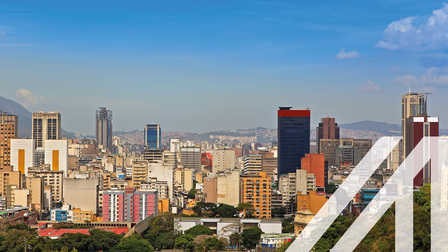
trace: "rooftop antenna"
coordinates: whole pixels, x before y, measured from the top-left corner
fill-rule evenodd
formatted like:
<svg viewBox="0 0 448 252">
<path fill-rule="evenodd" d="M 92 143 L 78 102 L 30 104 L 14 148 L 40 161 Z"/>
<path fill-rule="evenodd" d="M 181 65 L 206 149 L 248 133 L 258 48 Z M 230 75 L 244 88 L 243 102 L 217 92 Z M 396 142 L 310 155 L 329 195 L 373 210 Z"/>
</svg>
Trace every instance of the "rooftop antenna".
<svg viewBox="0 0 448 252">
<path fill-rule="evenodd" d="M 310 110 L 310 107 L 306 106 L 306 109 L 309 110 Z"/>
</svg>

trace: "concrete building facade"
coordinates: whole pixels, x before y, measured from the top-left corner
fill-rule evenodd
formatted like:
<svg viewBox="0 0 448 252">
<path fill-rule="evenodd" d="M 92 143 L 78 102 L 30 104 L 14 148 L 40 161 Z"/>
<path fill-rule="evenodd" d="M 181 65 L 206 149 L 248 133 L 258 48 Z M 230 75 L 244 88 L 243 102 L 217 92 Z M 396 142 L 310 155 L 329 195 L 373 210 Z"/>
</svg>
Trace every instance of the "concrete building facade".
<svg viewBox="0 0 448 252">
<path fill-rule="evenodd" d="M 28 175 L 28 168 L 34 166 L 34 145 L 35 141 L 32 139 L 11 139 L 11 163 L 14 171 L 19 171 L 23 174 Z"/>
<path fill-rule="evenodd" d="M 2 112 L 0 109 L 0 170 L 2 170 L 4 166 L 8 166 L 11 165 L 11 140 L 18 137 L 18 115 L 11 115 L 6 112 Z"/>
<path fill-rule="evenodd" d="M 61 116 L 60 112 L 56 111 L 52 111 L 47 113 L 40 111 L 40 112 L 32 114 L 32 139 L 34 140 L 34 144 L 35 148 L 45 147 L 45 140 L 57 140 L 61 139 Z"/>
</svg>

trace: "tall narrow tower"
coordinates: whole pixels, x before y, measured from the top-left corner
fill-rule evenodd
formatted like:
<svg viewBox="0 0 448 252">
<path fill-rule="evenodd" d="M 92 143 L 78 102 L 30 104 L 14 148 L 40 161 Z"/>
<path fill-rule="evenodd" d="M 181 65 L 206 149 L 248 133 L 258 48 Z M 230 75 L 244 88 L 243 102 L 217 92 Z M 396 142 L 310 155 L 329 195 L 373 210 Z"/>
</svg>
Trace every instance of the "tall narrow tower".
<svg viewBox="0 0 448 252">
<path fill-rule="evenodd" d="M 337 123 L 335 123 L 335 118 L 331 118 L 327 116 L 328 117 L 321 118 L 321 124 L 320 122 L 317 128 L 316 126 L 316 137 L 317 153 L 320 153 L 320 139 L 339 139 L 340 137 L 340 132 L 339 127 Z"/>
<path fill-rule="evenodd" d="M 144 146 L 150 149 L 156 149 L 161 148 L 161 128 L 159 124 L 147 124 L 145 125 L 144 134 Z"/>
<path fill-rule="evenodd" d="M 11 139 L 14 139 L 18 137 L 18 115 L 11 115 L 6 112 L 2 112 L 0 109 L 0 120 L 1 118 L 0 125 L 0 170 L 3 170 L 3 167 L 11 165 Z"/>
<path fill-rule="evenodd" d="M 283 175 L 281 174 L 295 173 L 297 169 L 301 169 L 301 159 L 310 151 L 310 110 L 291 110 L 291 107 L 279 107 L 278 114 L 278 176 Z"/>
<path fill-rule="evenodd" d="M 112 151 L 112 117 L 113 115 L 111 110 L 106 110 L 106 108 L 104 107 L 100 107 L 96 112 L 96 136 L 97 144 L 102 146 L 110 151 Z"/>
</svg>

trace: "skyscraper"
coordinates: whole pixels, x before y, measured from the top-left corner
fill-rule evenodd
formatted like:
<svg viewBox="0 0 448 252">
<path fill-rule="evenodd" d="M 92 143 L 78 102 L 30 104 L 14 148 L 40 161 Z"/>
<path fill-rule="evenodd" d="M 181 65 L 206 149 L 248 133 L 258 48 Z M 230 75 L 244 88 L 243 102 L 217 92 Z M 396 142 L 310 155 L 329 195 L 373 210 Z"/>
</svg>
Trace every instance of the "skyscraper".
<svg viewBox="0 0 448 252">
<path fill-rule="evenodd" d="M 420 141 L 424 137 L 435 137 L 439 136 L 439 126 L 438 117 L 420 116 L 412 116 L 407 119 L 407 134 L 405 138 L 407 146 L 405 146 L 406 151 L 405 155 L 408 156 L 414 148 Z M 423 184 L 430 182 L 430 168 L 431 162 L 438 162 L 431 160 L 423 168 L 414 178 L 414 186 L 423 186 Z"/>
<path fill-rule="evenodd" d="M 421 116 L 427 114 L 427 102 L 423 94 L 417 93 L 412 93 L 410 92 L 402 96 L 402 139 L 403 137 L 402 144 L 401 153 L 400 157 L 401 157 L 400 163 L 405 159 L 406 155 L 410 152 L 407 148 L 408 144 L 406 142 L 407 131 L 408 131 L 407 119 L 412 116 Z"/>
<path fill-rule="evenodd" d="M 111 110 L 106 110 L 106 108 L 101 106 L 99 112 L 97 109 L 96 114 L 96 136 L 97 144 L 102 146 L 110 151 L 112 151 L 112 121 L 113 115 Z"/>
<path fill-rule="evenodd" d="M 10 154 L 11 146 L 11 140 L 18 136 L 18 115 L 11 115 L 6 112 L 2 112 L 0 109 L 0 120 L 1 118 L 0 125 L 0 169 L 2 171 L 4 166 L 9 166 L 11 161 L 11 152 Z"/>
<path fill-rule="evenodd" d="M 295 173 L 296 169 L 301 169 L 301 159 L 309 152 L 310 146 L 310 110 L 291 110 L 291 107 L 279 107 L 278 114 L 278 176 L 280 177 L 282 174 Z"/>
<path fill-rule="evenodd" d="M 320 139 L 339 139 L 340 135 L 340 131 L 338 126 L 335 122 L 335 118 L 325 117 L 321 119 L 321 124 L 320 122 L 317 128 L 316 126 L 316 137 L 317 153 L 320 153 Z"/>
<path fill-rule="evenodd" d="M 161 147 L 161 128 L 159 124 L 147 124 L 145 125 L 144 134 L 144 146 L 150 149 L 162 148 Z"/>
<path fill-rule="evenodd" d="M 56 111 L 46 112 L 41 111 L 37 113 L 33 113 L 32 118 L 32 138 L 35 142 L 34 147 L 35 148 L 45 147 L 45 140 L 61 140 L 61 116 L 60 112 Z"/>
</svg>

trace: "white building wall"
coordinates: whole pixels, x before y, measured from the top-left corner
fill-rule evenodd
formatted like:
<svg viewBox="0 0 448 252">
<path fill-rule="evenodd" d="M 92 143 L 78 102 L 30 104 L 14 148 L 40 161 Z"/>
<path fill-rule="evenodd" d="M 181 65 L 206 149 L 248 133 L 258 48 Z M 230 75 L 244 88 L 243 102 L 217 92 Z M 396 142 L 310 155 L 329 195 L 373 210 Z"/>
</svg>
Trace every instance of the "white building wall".
<svg viewBox="0 0 448 252">
<path fill-rule="evenodd" d="M 52 170 L 54 170 L 53 165 L 53 151 L 58 149 L 59 153 L 59 166 L 58 170 L 60 170 L 64 171 L 64 178 L 67 177 L 68 167 L 68 141 L 66 140 L 45 140 L 45 164 L 49 164 Z"/>
<path fill-rule="evenodd" d="M 169 194 L 169 198 L 171 202 L 173 199 L 173 166 L 169 165 L 163 165 L 163 161 L 158 161 L 156 162 L 150 162 L 148 165 L 148 181 L 150 181 L 150 178 L 157 178 L 157 181 L 166 181 L 168 186 Z"/>
<path fill-rule="evenodd" d="M 32 139 L 11 139 L 11 154 L 11 164 L 13 167 L 13 171 L 18 171 L 19 155 L 19 149 L 24 149 L 25 151 L 25 175 L 29 174 L 28 173 L 28 168 L 34 166 L 34 140 Z"/>
</svg>

